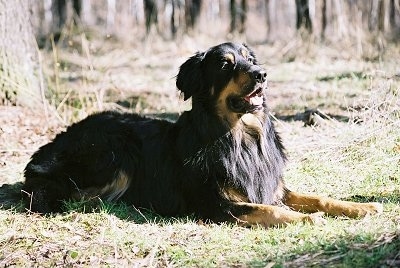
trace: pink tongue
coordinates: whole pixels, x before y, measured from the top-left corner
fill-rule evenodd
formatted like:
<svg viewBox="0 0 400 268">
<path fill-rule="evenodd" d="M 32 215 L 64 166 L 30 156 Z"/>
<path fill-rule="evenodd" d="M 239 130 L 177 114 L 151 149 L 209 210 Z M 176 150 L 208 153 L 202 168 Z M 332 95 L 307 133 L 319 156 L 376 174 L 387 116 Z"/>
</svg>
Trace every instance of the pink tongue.
<svg viewBox="0 0 400 268">
<path fill-rule="evenodd" d="M 262 105 L 263 103 L 263 98 L 262 96 L 258 96 L 257 92 L 254 92 L 254 93 L 250 95 L 245 97 L 244 99 L 252 105 L 257 106 Z"/>
</svg>

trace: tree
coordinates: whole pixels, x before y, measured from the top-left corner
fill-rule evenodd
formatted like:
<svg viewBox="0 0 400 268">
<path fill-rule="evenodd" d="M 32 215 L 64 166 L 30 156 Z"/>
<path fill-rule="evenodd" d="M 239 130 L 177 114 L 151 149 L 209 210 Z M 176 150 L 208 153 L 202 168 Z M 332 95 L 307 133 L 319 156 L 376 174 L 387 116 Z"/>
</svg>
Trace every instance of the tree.
<svg viewBox="0 0 400 268">
<path fill-rule="evenodd" d="M 400 9 L 400 1 L 398 0 L 390 0 L 389 9 L 389 19 L 390 29 L 394 32 L 398 34 L 399 29 L 399 25 L 396 22 L 396 12 L 398 17 Z"/>
<path fill-rule="evenodd" d="M 327 24 L 327 19 L 326 0 L 322 0 L 322 7 L 321 14 L 322 12 L 321 25 L 321 38 L 324 39 L 325 39 L 325 35 Z"/>
<path fill-rule="evenodd" d="M 295 1 L 296 5 L 296 11 L 297 19 L 296 26 L 298 30 L 303 27 L 310 33 L 312 32 L 312 24 L 310 16 L 309 4 L 309 0 L 297 0 Z"/>
<path fill-rule="evenodd" d="M 52 10 L 53 28 L 52 30 L 56 40 L 56 42 L 61 34 L 63 28 L 67 22 L 68 18 L 67 9 L 68 11 L 67 5 L 67 1 L 65 0 L 52 0 Z M 72 5 L 73 13 L 74 11 L 73 17 L 77 16 L 78 18 L 81 14 L 81 8 L 82 10 L 81 0 L 74 0 L 72 1 Z"/>
<path fill-rule="evenodd" d="M 245 30 L 246 19 L 247 11 L 247 0 L 240 0 L 240 8 L 237 4 L 235 0 L 230 0 L 230 14 L 231 18 L 230 25 L 230 31 L 231 33 L 236 31 L 237 28 L 239 32 L 239 33 L 243 33 Z M 237 17 L 239 17 L 239 21 L 238 22 Z"/>
<path fill-rule="evenodd" d="M 144 1 L 145 19 L 146 29 L 146 33 L 149 34 L 151 29 L 152 24 L 154 24 L 157 28 L 158 20 L 158 12 L 157 1 L 155 0 L 146 0 Z"/>
<path fill-rule="evenodd" d="M 0 0 L 0 104 L 22 105 L 34 108 L 42 101 L 42 93 L 40 79 L 41 70 L 38 59 L 38 51 L 33 32 L 33 28 L 29 18 L 31 1 L 19 0 Z"/>
<path fill-rule="evenodd" d="M 200 14 L 200 12 L 202 1 L 200 0 L 185 0 L 185 13 L 186 29 L 194 29 L 196 23 Z"/>
</svg>

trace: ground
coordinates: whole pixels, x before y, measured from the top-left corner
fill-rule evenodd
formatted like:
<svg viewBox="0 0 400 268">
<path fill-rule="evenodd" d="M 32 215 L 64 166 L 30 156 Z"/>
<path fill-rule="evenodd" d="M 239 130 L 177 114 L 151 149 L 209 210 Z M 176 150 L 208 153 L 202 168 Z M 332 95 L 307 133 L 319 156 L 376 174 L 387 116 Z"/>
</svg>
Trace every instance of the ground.
<svg viewBox="0 0 400 268">
<path fill-rule="evenodd" d="M 285 179 L 291 189 L 307 193 L 313 193 L 347 200 L 384 203 L 384 214 L 363 219 L 329 218 L 326 226 L 294 224 L 284 228 L 244 228 L 233 225 L 205 224 L 193 218 L 168 219 L 121 204 L 102 204 L 93 210 L 84 204 L 69 203 L 67 213 L 47 216 L 26 213 L 20 203 L 20 190 L 24 168 L 31 154 L 65 128 L 70 123 L 81 119 L 93 112 L 104 109 L 127 110 L 174 120 L 182 111 L 190 108 L 190 102 L 184 102 L 175 88 L 174 79 L 180 64 L 196 51 L 216 44 L 211 42 L 197 43 L 189 40 L 161 46 L 158 42 L 136 45 L 116 44 L 112 42 L 70 40 L 55 51 L 43 51 L 45 72 L 51 93 L 47 95 L 50 107 L 38 107 L 34 110 L 18 107 L 0 107 L 0 266 L 150 266 L 301 267 L 310 266 L 369 267 L 400 267 L 400 81 L 398 65 L 392 56 L 371 61 L 347 52 L 340 53 L 321 48 L 303 50 L 300 43 L 282 56 L 282 47 L 269 45 L 253 45 L 254 49 L 267 71 L 269 80 L 268 99 L 275 122 L 290 157 Z"/>
</svg>

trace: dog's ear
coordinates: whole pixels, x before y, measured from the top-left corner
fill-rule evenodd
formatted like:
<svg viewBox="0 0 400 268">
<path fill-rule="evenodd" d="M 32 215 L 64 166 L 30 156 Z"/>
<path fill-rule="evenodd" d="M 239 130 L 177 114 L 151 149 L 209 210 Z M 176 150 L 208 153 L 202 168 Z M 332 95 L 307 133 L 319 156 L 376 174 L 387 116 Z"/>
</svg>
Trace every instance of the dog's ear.
<svg viewBox="0 0 400 268">
<path fill-rule="evenodd" d="M 177 76 L 176 83 L 177 88 L 183 93 L 184 101 L 188 99 L 198 92 L 202 91 L 203 85 L 203 76 L 201 67 L 201 63 L 204 57 L 205 53 L 198 52 L 193 56 L 191 57 L 185 62 L 180 66 L 179 72 Z"/>
</svg>

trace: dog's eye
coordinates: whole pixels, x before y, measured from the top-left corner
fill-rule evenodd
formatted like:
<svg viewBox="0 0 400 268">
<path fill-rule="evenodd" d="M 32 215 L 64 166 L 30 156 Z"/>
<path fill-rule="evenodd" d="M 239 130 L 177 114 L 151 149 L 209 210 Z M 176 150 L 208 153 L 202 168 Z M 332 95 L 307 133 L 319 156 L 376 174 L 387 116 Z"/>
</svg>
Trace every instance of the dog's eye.
<svg viewBox="0 0 400 268">
<path fill-rule="evenodd" d="M 252 57 L 248 57 L 247 60 L 249 63 L 254 64 L 255 63 L 255 59 Z"/>
<path fill-rule="evenodd" d="M 226 70 L 230 69 L 230 68 L 232 64 L 231 62 L 227 61 L 223 61 L 221 67 L 222 70 Z"/>
</svg>

